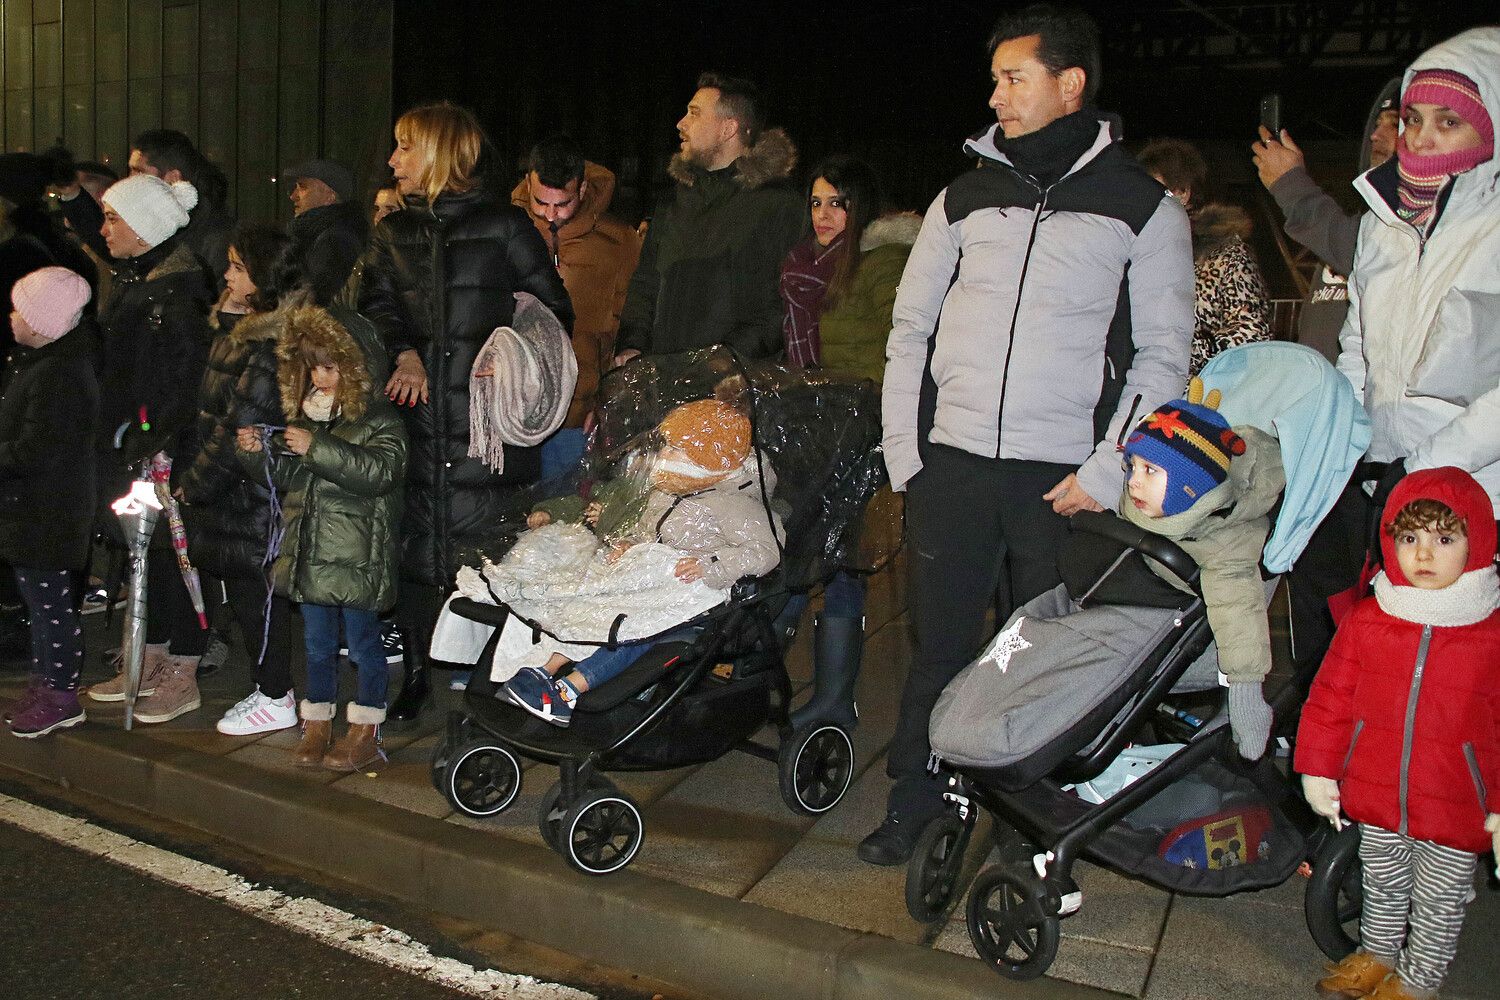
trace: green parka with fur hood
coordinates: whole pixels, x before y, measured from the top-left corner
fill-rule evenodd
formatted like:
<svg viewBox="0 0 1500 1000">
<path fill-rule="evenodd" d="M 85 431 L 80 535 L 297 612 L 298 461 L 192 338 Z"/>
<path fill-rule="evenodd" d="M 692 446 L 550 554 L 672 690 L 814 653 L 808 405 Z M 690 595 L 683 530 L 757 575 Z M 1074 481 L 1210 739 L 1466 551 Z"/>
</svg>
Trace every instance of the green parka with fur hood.
<svg viewBox="0 0 1500 1000">
<path fill-rule="evenodd" d="M 284 534 L 274 568 L 275 591 L 296 602 L 380 612 L 395 604 L 400 523 L 407 459 L 407 438 L 404 424 L 371 375 L 372 364 L 351 334 L 324 309 L 309 307 L 291 312 L 277 346 L 279 388 L 288 425 L 313 429 L 313 440 L 305 457 L 286 453 L 279 435 L 273 440 L 272 453 L 239 453 L 252 475 L 264 477 L 268 461 L 274 482 L 283 495 Z M 302 411 L 303 394 L 309 383 L 309 366 L 302 355 L 304 347 L 327 352 L 339 369 L 340 377 L 332 418 L 326 422 L 312 421 Z"/>
<path fill-rule="evenodd" d="M 1279 445 L 1274 437 L 1250 425 L 1232 428 L 1245 441 L 1246 451 L 1232 459 L 1227 480 L 1205 494 L 1185 512 L 1158 518 L 1147 517 L 1130 502 L 1128 492 L 1122 493 L 1120 515 L 1140 528 L 1171 540 L 1191 556 L 1200 568 L 1200 584 L 1210 626 L 1217 643 L 1220 669 L 1231 682 L 1261 682 L 1272 666 L 1266 590 L 1258 565 L 1270 530 L 1269 514 L 1286 484 Z M 1170 571 L 1148 560 L 1153 570 L 1176 587 L 1187 589 Z"/>
</svg>

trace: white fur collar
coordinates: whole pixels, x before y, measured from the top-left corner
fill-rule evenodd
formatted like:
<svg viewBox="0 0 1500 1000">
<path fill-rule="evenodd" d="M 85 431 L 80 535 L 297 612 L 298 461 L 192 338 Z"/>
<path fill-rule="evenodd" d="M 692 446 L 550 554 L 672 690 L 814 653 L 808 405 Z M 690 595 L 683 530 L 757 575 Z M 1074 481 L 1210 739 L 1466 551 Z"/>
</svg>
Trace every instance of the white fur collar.
<svg viewBox="0 0 1500 1000">
<path fill-rule="evenodd" d="M 1486 619 L 1500 607 L 1500 578 L 1492 565 L 1464 573 L 1451 585 L 1437 591 L 1393 584 L 1382 570 L 1373 580 L 1374 594 L 1382 610 L 1393 616 L 1420 624 L 1438 627 L 1457 627 L 1475 624 Z"/>
</svg>

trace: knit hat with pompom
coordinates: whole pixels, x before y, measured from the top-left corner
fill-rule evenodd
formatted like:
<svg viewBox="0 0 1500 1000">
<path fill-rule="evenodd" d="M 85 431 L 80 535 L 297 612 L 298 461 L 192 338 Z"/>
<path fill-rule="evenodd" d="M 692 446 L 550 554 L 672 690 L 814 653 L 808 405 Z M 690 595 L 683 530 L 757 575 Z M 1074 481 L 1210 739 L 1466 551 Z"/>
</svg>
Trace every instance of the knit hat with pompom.
<svg viewBox="0 0 1500 1000">
<path fill-rule="evenodd" d="M 134 174 L 108 187 L 102 197 L 103 204 L 115 212 L 151 247 L 157 246 L 188 225 L 190 212 L 198 202 L 198 190 L 186 180 L 170 183 L 148 174 Z"/>
</svg>

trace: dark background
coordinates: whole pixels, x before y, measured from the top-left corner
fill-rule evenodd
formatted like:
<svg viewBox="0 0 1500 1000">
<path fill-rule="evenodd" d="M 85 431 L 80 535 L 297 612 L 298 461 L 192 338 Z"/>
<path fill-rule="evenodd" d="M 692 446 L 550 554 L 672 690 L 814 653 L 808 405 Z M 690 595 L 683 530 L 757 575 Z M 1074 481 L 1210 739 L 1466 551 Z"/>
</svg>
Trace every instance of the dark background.
<svg viewBox="0 0 1500 1000">
<path fill-rule="evenodd" d="M 613 3 L 397 3 L 393 92 L 396 111 L 423 100 L 448 97 L 478 110 L 508 167 L 536 138 L 553 131 L 569 131 L 582 141 L 589 156 L 622 175 L 621 215 L 643 214 L 664 182 L 665 163 L 676 147 L 675 125 L 704 68 L 751 77 L 762 86 L 770 122 L 784 126 L 800 149 L 805 168 L 832 151 L 859 155 L 877 167 L 898 207 L 921 208 L 964 164 L 962 139 L 992 121 L 986 39 L 1003 4 L 967 2 L 687 2 L 683 0 L 623 0 Z M 1188 3 L 1158 2 L 1085 3 L 1102 25 L 1107 52 L 1100 105 L 1123 115 L 1130 140 L 1168 134 L 1204 141 L 1225 185 L 1250 179 L 1248 152 L 1263 91 L 1282 92 L 1290 126 L 1331 181 L 1353 175 L 1358 142 L 1372 98 L 1382 84 L 1431 43 L 1500 13 L 1494 6 L 1468 3 Z"/>
</svg>

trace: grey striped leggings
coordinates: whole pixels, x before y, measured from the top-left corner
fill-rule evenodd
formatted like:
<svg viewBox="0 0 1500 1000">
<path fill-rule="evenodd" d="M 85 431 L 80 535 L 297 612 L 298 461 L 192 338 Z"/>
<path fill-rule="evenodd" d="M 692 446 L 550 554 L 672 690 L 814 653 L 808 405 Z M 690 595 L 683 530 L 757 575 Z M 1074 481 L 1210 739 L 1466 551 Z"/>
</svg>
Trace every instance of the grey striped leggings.
<svg viewBox="0 0 1500 1000">
<path fill-rule="evenodd" d="M 1396 969 L 1403 984 L 1411 990 L 1434 991 L 1441 986 L 1455 953 L 1466 906 L 1474 897 L 1473 885 L 1477 855 L 1411 837 L 1369 824 L 1361 824 L 1360 858 L 1363 870 L 1362 950 Z"/>
</svg>

